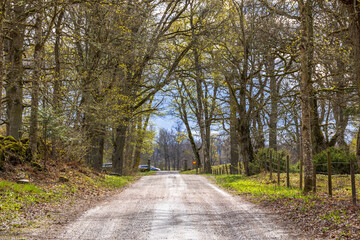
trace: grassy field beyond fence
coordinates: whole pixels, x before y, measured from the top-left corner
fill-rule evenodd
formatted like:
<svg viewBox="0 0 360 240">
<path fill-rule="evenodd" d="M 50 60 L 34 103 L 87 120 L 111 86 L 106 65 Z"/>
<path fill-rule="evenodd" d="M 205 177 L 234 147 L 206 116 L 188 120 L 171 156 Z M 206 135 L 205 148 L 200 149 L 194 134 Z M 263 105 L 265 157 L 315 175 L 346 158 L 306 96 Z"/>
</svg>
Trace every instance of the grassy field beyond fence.
<svg viewBox="0 0 360 240">
<path fill-rule="evenodd" d="M 269 172 L 265 172 L 247 177 L 241 174 L 230 175 L 230 164 L 224 165 L 212 166 L 212 175 L 215 175 L 218 182 L 223 186 L 237 191 L 243 193 L 249 192 L 247 193 L 257 195 L 261 194 L 274 193 L 284 194 L 286 191 L 282 188 L 287 188 L 287 174 L 283 172 L 280 173 L 279 179 L 280 186 L 278 183 L 277 171 L 272 172 L 271 177 Z M 332 197 L 351 201 L 352 194 L 351 193 L 351 184 L 350 175 L 344 174 L 334 174 L 332 177 Z M 324 174 L 316 174 L 316 192 L 320 194 L 328 194 L 328 175 Z M 292 193 L 296 192 L 296 194 L 301 193 L 300 184 L 300 174 L 296 172 L 289 172 L 289 183 L 290 187 L 289 191 Z M 360 198 L 360 176 L 358 173 L 355 178 L 357 198 Z M 182 172 L 189 174 L 195 174 L 197 170 L 193 169 L 193 170 Z M 199 169 L 199 173 L 204 173 L 203 169 Z M 240 172 L 244 172 L 240 168 Z M 356 201 L 360 204 L 360 200 Z M 279 189 L 283 189 L 280 192 Z"/>
</svg>

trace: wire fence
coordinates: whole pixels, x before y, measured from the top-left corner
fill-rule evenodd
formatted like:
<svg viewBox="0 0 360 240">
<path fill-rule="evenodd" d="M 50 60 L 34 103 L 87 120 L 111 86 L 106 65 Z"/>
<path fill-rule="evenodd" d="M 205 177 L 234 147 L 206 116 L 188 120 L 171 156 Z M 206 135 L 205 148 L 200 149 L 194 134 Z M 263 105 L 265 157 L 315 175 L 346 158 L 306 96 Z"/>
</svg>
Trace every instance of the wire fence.
<svg viewBox="0 0 360 240">
<path fill-rule="evenodd" d="M 354 160 L 351 159 L 350 162 L 340 161 L 332 162 L 330 152 L 327 153 L 327 163 L 313 163 L 313 191 L 316 192 L 318 187 L 320 187 L 322 191 L 326 191 L 331 198 L 333 195 L 333 190 L 338 191 L 351 189 L 351 196 L 352 204 L 356 207 L 357 201 L 355 166 Z M 284 174 L 281 170 L 281 166 L 280 158 L 272 158 L 271 151 L 269 156 L 265 156 L 264 160 L 259 167 L 269 173 L 269 180 L 275 182 L 279 187 L 284 181 Z M 229 164 L 222 165 L 212 169 L 212 173 L 216 175 L 231 174 L 241 174 L 245 171 L 240 161 L 237 166 L 232 166 Z M 290 159 L 288 155 L 286 157 L 285 173 L 286 173 L 285 179 L 287 187 L 291 187 L 290 170 Z M 333 173 L 337 165 L 347 166 L 350 174 L 335 174 Z M 298 187 L 303 191 L 303 165 L 301 161 L 300 165 Z M 277 174 L 277 179 L 274 179 L 274 174 Z M 334 182 L 334 176 L 336 176 L 336 181 Z M 323 171 L 325 167 L 326 171 Z M 333 181 L 336 185 L 334 186 Z"/>
</svg>

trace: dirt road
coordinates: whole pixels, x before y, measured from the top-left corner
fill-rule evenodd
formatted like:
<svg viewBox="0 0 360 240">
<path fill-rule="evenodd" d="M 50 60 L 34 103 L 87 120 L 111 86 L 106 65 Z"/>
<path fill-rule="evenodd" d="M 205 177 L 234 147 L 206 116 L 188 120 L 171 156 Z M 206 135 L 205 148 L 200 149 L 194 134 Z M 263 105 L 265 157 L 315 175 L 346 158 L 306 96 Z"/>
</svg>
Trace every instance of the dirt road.
<svg viewBox="0 0 360 240">
<path fill-rule="evenodd" d="M 212 184 L 205 177 L 194 175 L 181 175 L 175 172 L 163 172 L 157 175 L 144 177 L 120 194 L 83 214 L 79 219 L 67 226 L 63 232 L 56 237 L 60 239 L 151 239 L 158 240 L 163 239 L 180 240 L 201 239 L 207 240 L 212 239 L 300 239 L 291 234 L 275 223 L 275 216 L 257 209 L 255 205 L 249 203 L 220 189 Z"/>
</svg>

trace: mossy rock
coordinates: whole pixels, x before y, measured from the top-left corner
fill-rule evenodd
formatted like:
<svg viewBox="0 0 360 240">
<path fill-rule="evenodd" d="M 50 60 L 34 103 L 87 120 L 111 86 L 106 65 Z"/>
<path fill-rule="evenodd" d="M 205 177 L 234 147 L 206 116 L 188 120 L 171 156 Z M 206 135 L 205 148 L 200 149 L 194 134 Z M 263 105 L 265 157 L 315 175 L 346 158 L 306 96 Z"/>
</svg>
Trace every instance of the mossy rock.
<svg viewBox="0 0 360 240">
<path fill-rule="evenodd" d="M 5 139 L 5 137 L 1 135 L 0 136 L 0 141 Z"/>
<path fill-rule="evenodd" d="M 20 142 L 14 142 L 16 143 L 11 143 L 7 145 L 4 146 L 4 151 L 5 157 L 10 164 L 15 165 L 23 163 L 24 158 L 26 149 L 22 146 Z M 7 140 L 6 142 L 8 142 Z"/>
<path fill-rule="evenodd" d="M 16 143 L 18 142 L 15 138 L 11 136 L 8 136 L 6 137 L 2 140 Z"/>
<path fill-rule="evenodd" d="M 31 162 L 31 166 L 35 169 L 39 171 L 42 171 L 43 169 L 43 168 L 39 163 L 35 162 Z"/>
<path fill-rule="evenodd" d="M 25 145 L 28 145 L 29 143 L 29 138 L 23 138 L 25 139 L 21 139 L 20 142 Z"/>
<path fill-rule="evenodd" d="M 24 155 L 26 151 L 26 147 L 25 149 L 21 144 L 22 143 L 17 142 L 16 143 L 12 143 L 5 146 L 5 150 L 10 151 L 17 154 L 22 155 Z"/>
</svg>

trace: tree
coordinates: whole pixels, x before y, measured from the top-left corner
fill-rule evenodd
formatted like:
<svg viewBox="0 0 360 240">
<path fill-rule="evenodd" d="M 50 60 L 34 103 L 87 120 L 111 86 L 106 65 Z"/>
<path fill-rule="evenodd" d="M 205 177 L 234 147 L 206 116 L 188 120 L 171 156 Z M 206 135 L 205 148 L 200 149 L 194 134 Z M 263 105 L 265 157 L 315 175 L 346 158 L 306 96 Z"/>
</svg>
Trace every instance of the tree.
<svg viewBox="0 0 360 240">
<path fill-rule="evenodd" d="M 300 84 L 301 92 L 302 125 L 302 144 L 303 148 L 302 151 L 304 162 L 304 191 L 307 192 L 311 191 L 313 187 L 313 169 L 311 129 L 311 106 L 313 86 L 312 85 L 312 75 L 314 66 L 313 63 L 314 46 L 313 37 L 313 0 L 308 0 L 306 1 L 298 1 L 300 10 L 301 26 L 300 60 L 301 62 L 301 80 Z"/>
<path fill-rule="evenodd" d="M 7 69 L 5 90 L 6 88 L 7 118 L 7 135 L 12 136 L 19 141 L 22 133 L 22 124 L 23 116 L 22 118 L 23 104 L 23 51 L 25 28 L 25 21 L 26 17 L 25 10 L 25 1 L 14 0 L 13 3 L 7 2 L 6 9 L 6 19 L 8 22 L 7 26 L 8 30 L 5 47 L 6 56 L 6 65 L 9 66 Z"/>
</svg>

